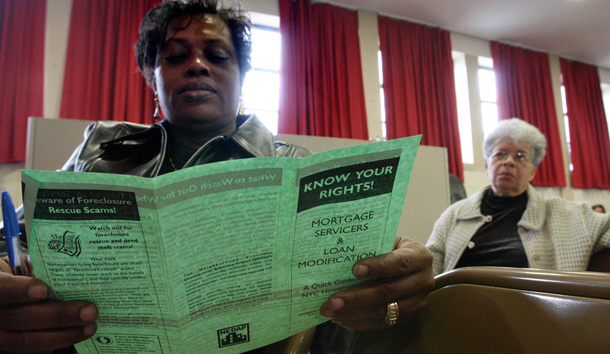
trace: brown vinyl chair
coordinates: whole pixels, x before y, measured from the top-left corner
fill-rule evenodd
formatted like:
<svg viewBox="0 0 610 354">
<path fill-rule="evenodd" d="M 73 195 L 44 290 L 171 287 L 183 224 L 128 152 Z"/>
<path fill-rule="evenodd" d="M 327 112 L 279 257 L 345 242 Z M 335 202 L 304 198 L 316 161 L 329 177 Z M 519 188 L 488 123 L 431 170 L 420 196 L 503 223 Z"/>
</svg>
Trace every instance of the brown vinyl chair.
<svg viewBox="0 0 610 354">
<path fill-rule="evenodd" d="M 466 353 L 470 354 L 483 353 L 505 354 L 528 353 L 570 353 L 587 354 L 610 353 L 610 275 L 596 272 L 571 272 L 528 269 L 481 267 L 472 267 L 455 270 L 436 277 L 436 290 L 430 294 L 428 305 L 418 316 L 411 329 L 410 338 L 403 348 L 395 348 L 397 353 Z"/>
<path fill-rule="evenodd" d="M 352 353 L 381 354 L 397 353 L 406 354 L 527 354 L 566 353 L 589 354 L 610 353 L 610 275 L 598 272 L 574 272 L 531 269 L 488 267 L 472 267 L 459 269 L 437 276 L 435 290 L 430 293 L 427 305 L 410 324 L 396 326 L 388 330 L 360 332 Z M 282 349 L 273 353 L 305 353 L 312 336 L 314 331 L 296 334 L 284 342 Z M 606 250 L 596 254 L 588 268 L 598 270 L 608 270 L 610 251 Z"/>
<path fill-rule="evenodd" d="M 305 330 L 294 335 L 282 341 L 273 344 L 268 346 L 261 349 L 261 354 L 308 354 L 315 332 L 316 327 L 312 327 L 312 328 Z"/>
<path fill-rule="evenodd" d="M 394 353 L 423 354 L 480 353 L 504 354 L 555 353 L 610 353 L 610 275 L 595 272 L 610 272 L 610 248 L 592 255 L 588 268 L 589 272 L 568 272 L 513 268 L 474 267 L 459 269 L 437 276 L 435 290 L 430 294 L 427 306 L 412 323 L 395 327 L 388 330 L 361 332 L 357 337 L 353 353 L 379 354 Z M 291 337 L 271 347 L 264 354 L 306 354 L 316 329 L 312 328 Z"/>
</svg>

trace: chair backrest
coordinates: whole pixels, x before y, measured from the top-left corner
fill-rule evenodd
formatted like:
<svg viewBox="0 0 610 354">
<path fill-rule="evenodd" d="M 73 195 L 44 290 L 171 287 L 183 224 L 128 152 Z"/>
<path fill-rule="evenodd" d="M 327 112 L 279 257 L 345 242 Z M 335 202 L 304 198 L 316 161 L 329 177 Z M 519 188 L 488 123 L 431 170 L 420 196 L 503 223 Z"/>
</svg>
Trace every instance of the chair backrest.
<svg viewBox="0 0 610 354">
<path fill-rule="evenodd" d="M 452 204 L 467 197 L 467 194 L 463 183 L 459 177 L 449 172 L 449 183 L 451 199 L 451 204 Z"/>
<path fill-rule="evenodd" d="M 436 280 L 436 290 L 430 294 L 428 305 L 419 315 L 414 326 L 412 339 L 401 352 L 408 353 L 496 353 L 602 353 L 610 351 L 610 275 L 590 272 L 566 272 L 529 269 L 474 267 L 460 269 L 438 276 Z"/>
<path fill-rule="evenodd" d="M 357 354 L 490 354 L 515 354 L 566 353 L 593 354 L 610 352 L 610 274 L 590 272 L 568 272 L 513 268 L 473 267 L 463 268 L 437 276 L 435 290 L 430 293 L 427 305 L 412 322 L 381 331 L 360 332 L 358 347 L 350 353 Z"/>
<path fill-rule="evenodd" d="M 48 170 L 53 171 L 61 168 L 76 148 L 83 140 L 85 128 L 94 121 L 67 119 L 60 119 L 29 117 L 28 124 L 28 132 L 25 167 L 26 169 L 43 170 Z"/>
</svg>

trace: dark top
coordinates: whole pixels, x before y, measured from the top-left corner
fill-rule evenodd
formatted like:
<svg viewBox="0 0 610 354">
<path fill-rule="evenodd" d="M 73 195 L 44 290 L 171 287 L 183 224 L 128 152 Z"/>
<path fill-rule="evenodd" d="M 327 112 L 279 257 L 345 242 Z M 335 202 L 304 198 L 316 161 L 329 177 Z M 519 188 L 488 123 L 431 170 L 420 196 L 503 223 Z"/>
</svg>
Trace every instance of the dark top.
<svg viewBox="0 0 610 354">
<path fill-rule="evenodd" d="M 527 268 L 529 264 L 522 242 L 518 233 L 518 224 L 526 208 L 528 199 L 527 191 L 515 197 L 500 197 L 493 194 L 490 188 L 485 194 L 481 203 L 481 212 L 487 220 L 472 237 L 456 266 L 458 268 L 472 266 L 497 266 Z"/>
</svg>

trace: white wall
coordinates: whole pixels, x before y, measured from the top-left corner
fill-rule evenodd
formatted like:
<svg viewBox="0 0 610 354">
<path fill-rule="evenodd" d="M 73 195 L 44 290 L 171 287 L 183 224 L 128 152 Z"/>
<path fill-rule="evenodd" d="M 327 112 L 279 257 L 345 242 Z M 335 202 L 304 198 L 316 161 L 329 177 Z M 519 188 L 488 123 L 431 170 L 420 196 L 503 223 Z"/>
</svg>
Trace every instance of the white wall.
<svg viewBox="0 0 610 354">
<path fill-rule="evenodd" d="M 45 92 L 43 113 L 47 117 L 58 117 L 61 97 L 67 38 L 72 0 L 48 0 L 47 15 L 45 53 Z M 369 126 L 369 136 L 375 137 L 381 134 L 377 57 L 377 22 L 375 13 L 361 10 L 359 13 L 363 75 L 365 82 L 365 96 Z M 481 156 L 482 130 L 480 122 L 480 112 L 476 98 L 471 95 L 471 112 L 473 123 L 473 133 L 475 161 L 474 165 L 465 165 L 465 187 L 469 195 L 486 185 L 487 181 Z M 472 68 L 476 63 L 476 55 L 491 56 L 489 41 L 452 32 L 451 37 L 453 49 L 466 53 L 466 62 Z M 590 203 L 602 203 L 610 207 L 610 191 L 588 190 L 577 190 L 570 187 L 564 188 L 546 188 L 542 190 L 545 195 L 561 196 L 568 199 L 584 200 Z M 19 170 L 23 168 L 23 164 L 0 164 L 0 188 L 9 190 L 17 203 L 21 203 Z M 257 12 L 278 16 L 279 12 L 277 0 L 244 0 L 243 4 L 246 9 Z M 558 115 L 561 113 L 558 83 L 559 81 L 558 58 L 552 54 L 550 58 Z M 602 68 L 600 72 L 600 81 L 610 84 L 610 69 Z M 475 80 L 476 71 L 469 70 L 469 81 Z M 563 121 L 559 125 L 563 131 Z M 566 154 L 564 150 L 564 160 L 567 161 Z"/>
<path fill-rule="evenodd" d="M 16 206 L 22 204 L 21 189 L 21 179 L 20 172 L 24 167 L 24 163 L 10 163 L 8 164 L 0 164 L 0 190 L 6 190 L 10 193 L 14 203 Z M 0 220 L 2 220 L 2 216 L 0 214 Z"/>
</svg>

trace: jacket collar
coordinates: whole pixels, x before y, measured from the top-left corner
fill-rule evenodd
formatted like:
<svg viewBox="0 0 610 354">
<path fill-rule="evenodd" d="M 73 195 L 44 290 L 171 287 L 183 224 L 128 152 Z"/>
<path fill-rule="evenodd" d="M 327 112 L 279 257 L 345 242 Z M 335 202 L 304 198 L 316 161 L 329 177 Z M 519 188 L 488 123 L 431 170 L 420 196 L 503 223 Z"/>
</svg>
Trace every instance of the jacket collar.
<svg viewBox="0 0 610 354">
<path fill-rule="evenodd" d="M 229 136 L 225 137 L 227 139 L 232 140 L 241 147 L 255 157 L 274 156 L 275 154 L 275 140 L 273 135 L 255 115 L 251 114 L 252 115 L 237 115 L 236 120 L 237 130 Z M 167 120 L 164 119 L 155 125 L 162 125 L 165 136 L 167 133 L 165 127 L 169 124 Z"/>
<path fill-rule="evenodd" d="M 544 219 L 546 214 L 546 206 L 544 197 L 532 186 L 528 185 L 527 193 L 528 195 L 528 200 L 526 209 L 518 225 L 530 230 L 537 230 L 541 229 L 544 223 Z M 487 186 L 480 190 L 471 198 L 466 199 L 471 202 L 465 202 L 456 210 L 456 218 L 459 220 L 466 220 L 483 217 L 480 211 L 480 207 L 482 199 L 487 190 L 491 188 L 491 186 Z"/>
<path fill-rule="evenodd" d="M 538 230 L 542 229 L 545 220 L 546 212 L 546 207 L 545 198 L 539 193 L 536 190 L 532 185 L 528 185 L 528 202 L 527 207 L 518 225 L 523 227 L 529 230 Z"/>
<path fill-rule="evenodd" d="M 275 156 L 275 140 L 273 135 L 253 113 L 252 115 L 241 115 L 237 116 L 237 126 L 238 128 L 229 138 L 233 140 L 243 148 L 255 157 Z"/>
</svg>

